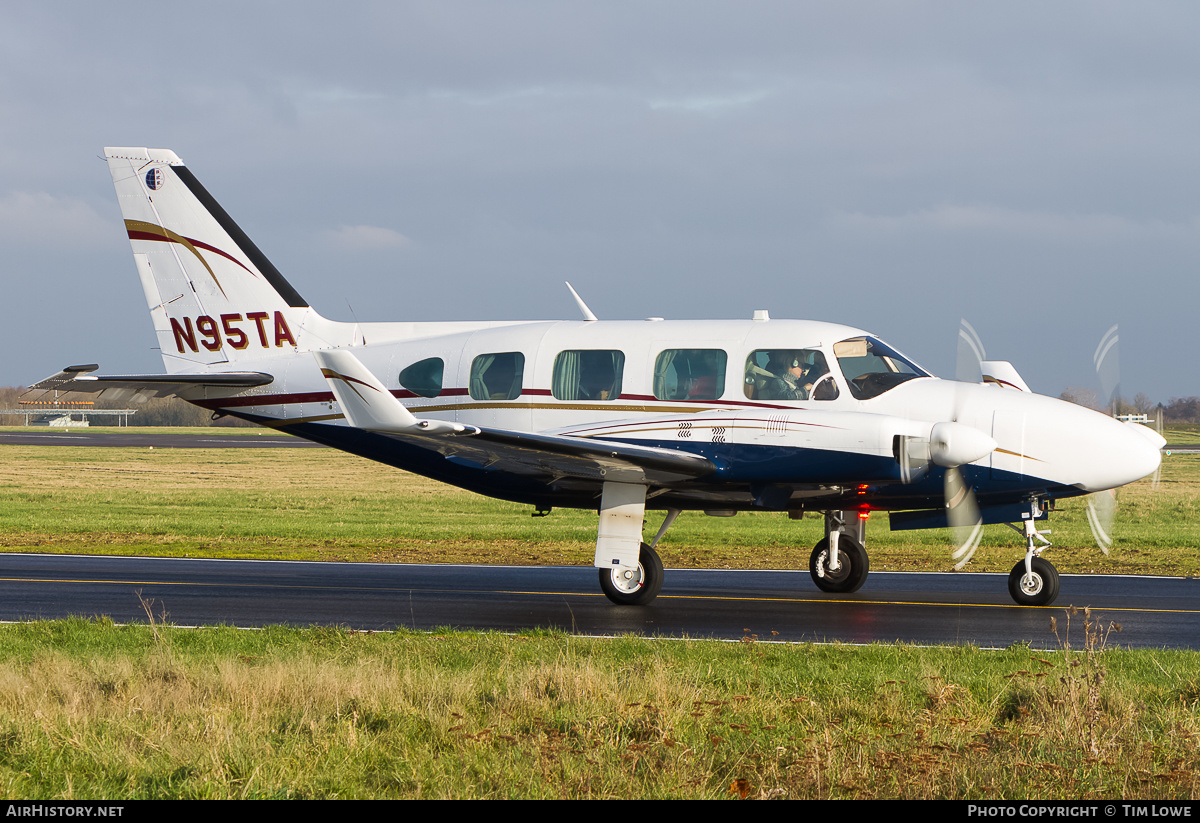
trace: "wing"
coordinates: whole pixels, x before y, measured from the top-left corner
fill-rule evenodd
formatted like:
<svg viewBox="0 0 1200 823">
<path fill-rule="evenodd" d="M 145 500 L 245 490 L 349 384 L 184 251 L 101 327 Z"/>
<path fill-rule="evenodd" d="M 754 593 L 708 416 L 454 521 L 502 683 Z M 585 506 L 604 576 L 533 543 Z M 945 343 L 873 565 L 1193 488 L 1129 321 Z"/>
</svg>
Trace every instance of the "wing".
<svg viewBox="0 0 1200 823">
<path fill-rule="evenodd" d="M 434 451 L 452 461 L 552 479 L 568 477 L 629 483 L 657 484 L 704 476 L 717 470 L 710 460 L 687 452 L 579 437 L 512 431 L 415 418 L 349 350 L 330 350 L 313 353 L 351 427 L 379 433 Z"/>
</svg>

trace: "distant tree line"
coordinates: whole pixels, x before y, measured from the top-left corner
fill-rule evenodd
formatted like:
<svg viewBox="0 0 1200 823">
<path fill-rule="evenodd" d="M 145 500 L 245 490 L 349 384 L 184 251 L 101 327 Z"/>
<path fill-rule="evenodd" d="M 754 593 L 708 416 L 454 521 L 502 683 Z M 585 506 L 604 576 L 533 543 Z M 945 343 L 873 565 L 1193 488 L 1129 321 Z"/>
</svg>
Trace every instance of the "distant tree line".
<svg viewBox="0 0 1200 823">
<path fill-rule="evenodd" d="M 1164 407 L 1164 419 L 1176 422 L 1200 423 L 1200 397 L 1194 396 L 1183 398 L 1171 398 L 1170 402 Z"/>
<path fill-rule="evenodd" d="M 255 425 L 229 416 L 214 421 L 210 412 L 179 399 L 173 397 L 151 399 L 143 403 L 127 406 L 138 411 L 128 418 L 129 426 L 184 427 L 230 426 L 241 427 Z M 19 400 L 24 387 L 0 387 L 0 409 L 9 410 L 21 408 Z M 0 417 L 0 425 L 24 425 L 24 416 L 4 415 Z M 94 425 L 116 425 L 116 418 L 98 418 L 92 421 Z M 91 408 L 102 409 L 128 407 L 100 403 Z M 64 400 L 89 399 L 84 395 L 63 395 Z"/>
<path fill-rule="evenodd" d="M 1183 423 L 1200 423 L 1200 397 L 1195 396 L 1171 398 L 1167 404 L 1155 404 L 1146 394 L 1138 393 L 1131 401 L 1120 396 L 1116 400 L 1116 414 L 1141 413 L 1155 417 L 1161 406 L 1164 422 Z M 1060 399 L 1096 410 L 1108 412 L 1109 408 L 1100 399 L 1096 390 L 1071 386 L 1060 395 Z"/>
</svg>

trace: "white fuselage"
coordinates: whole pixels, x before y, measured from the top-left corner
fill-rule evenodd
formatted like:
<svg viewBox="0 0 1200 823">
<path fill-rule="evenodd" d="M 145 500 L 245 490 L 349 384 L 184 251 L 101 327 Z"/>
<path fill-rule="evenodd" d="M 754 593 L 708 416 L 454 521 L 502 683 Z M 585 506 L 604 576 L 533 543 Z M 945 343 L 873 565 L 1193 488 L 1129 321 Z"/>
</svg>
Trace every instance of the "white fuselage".
<svg viewBox="0 0 1200 823">
<path fill-rule="evenodd" d="M 1000 493 L 1006 498 L 1050 491 L 1059 497 L 1117 487 L 1152 473 L 1160 460 L 1154 434 L 1070 403 L 1009 388 L 940 380 L 904 360 L 919 373 L 866 397 L 845 370 L 862 368 L 863 358 L 844 341 L 877 340 L 860 329 L 822 322 L 783 320 L 741 321 L 571 321 L 500 324 L 355 324 L 353 352 L 416 416 L 514 431 L 545 432 L 649 444 L 701 453 L 720 464 L 725 478 L 757 483 L 792 483 L 817 487 L 869 484 L 888 487 L 876 505 L 902 509 L 909 494 L 931 500 L 932 491 L 898 487 L 897 437 L 928 437 L 934 424 L 953 420 L 993 437 L 996 449 L 970 465 L 971 480 L 982 497 Z M 205 405 L 268 420 L 287 429 L 300 425 L 345 426 L 344 418 L 312 358 L 301 352 L 285 358 L 277 352 L 263 361 L 239 360 L 238 367 L 274 374 L 274 383 L 222 401 L 210 395 Z M 778 351 L 799 352 L 823 365 L 825 388 L 809 399 L 778 399 L 753 381 L 771 380 L 770 370 L 756 366 Z M 608 389 L 587 389 L 587 369 L 602 361 Z M 435 386 L 429 378 L 430 363 L 441 370 Z"/>
</svg>

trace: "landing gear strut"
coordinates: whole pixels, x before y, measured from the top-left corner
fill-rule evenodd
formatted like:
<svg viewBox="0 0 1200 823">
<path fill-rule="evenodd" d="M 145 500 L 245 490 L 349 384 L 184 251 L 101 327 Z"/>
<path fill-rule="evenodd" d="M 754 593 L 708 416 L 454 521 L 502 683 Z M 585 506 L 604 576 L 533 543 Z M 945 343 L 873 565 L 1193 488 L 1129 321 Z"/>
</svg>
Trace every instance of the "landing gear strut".
<svg viewBox="0 0 1200 823">
<path fill-rule="evenodd" d="M 869 572 L 869 559 L 864 546 L 865 529 L 856 512 L 832 511 L 826 513 L 826 537 L 815 546 L 810 559 L 810 573 L 816 586 L 823 591 L 833 593 L 849 593 L 857 591 L 864 583 Z"/>
<path fill-rule="evenodd" d="M 1027 606 L 1049 606 L 1058 596 L 1060 583 L 1057 568 L 1039 555 L 1052 544 L 1043 535 L 1050 534 L 1049 530 L 1038 531 L 1035 520 L 1042 515 L 1038 500 L 1030 502 L 1030 514 L 1023 522 L 1023 529 L 1012 528 L 1023 533 L 1026 539 L 1027 547 L 1025 558 L 1018 562 L 1010 572 L 1008 584 L 1010 594 L 1016 603 Z"/>
</svg>

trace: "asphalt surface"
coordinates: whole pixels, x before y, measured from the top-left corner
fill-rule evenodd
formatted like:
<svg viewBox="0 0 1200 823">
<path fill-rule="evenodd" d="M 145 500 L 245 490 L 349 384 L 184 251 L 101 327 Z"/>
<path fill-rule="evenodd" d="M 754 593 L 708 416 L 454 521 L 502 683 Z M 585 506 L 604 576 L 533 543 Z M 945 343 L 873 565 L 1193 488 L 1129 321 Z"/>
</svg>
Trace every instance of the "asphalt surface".
<svg viewBox="0 0 1200 823">
<path fill-rule="evenodd" d="M 154 611 L 176 625 L 339 625 L 361 630 L 460 628 L 507 631 L 548 627 L 586 635 L 639 634 L 649 636 L 739 639 L 751 634 L 764 641 L 873 643 L 898 641 L 925 645 L 964 644 L 1000 648 L 1024 642 L 1036 648 L 1056 648 L 1050 617 L 1057 615 L 1061 632 L 1066 606 L 1091 607 L 1095 615 L 1123 626 L 1108 642 L 1120 647 L 1200 649 L 1200 579 L 1063 575 L 1059 600 L 1053 607 L 1018 607 L 1009 599 L 1005 574 L 873 573 L 858 593 L 833 597 L 815 589 L 806 571 L 668 570 L 662 594 L 648 607 L 614 606 L 599 593 L 597 571 L 589 567 L 515 567 L 229 561 L 13 554 L 0 556 L 0 620 L 106 616 L 120 622 L 147 620 L 140 598 L 154 601 Z"/>
<path fill-rule="evenodd" d="M 618 607 L 600 595 L 596 570 L 589 567 L 517 567 L 309 563 L 0 554 L 0 620 L 15 620 L 105 615 L 121 622 L 146 620 L 141 598 L 154 599 L 156 615 L 165 608 L 169 621 L 182 625 L 339 625 L 365 630 L 464 628 L 509 631 L 546 627 L 599 636 L 629 633 L 668 636 L 815 642 L 951 644 L 1003 647 L 1022 642 L 1045 649 L 1057 646 L 1049 621 L 1069 606 L 1089 607 L 1103 619 L 1123 625 L 1109 642 L 1128 647 L 1200 648 L 1200 580 L 1171 578 L 1062 575 L 1059 600 L 1050 608 L 1017 607 L 1008 596 L 1006 574 L 873 573 L 859 593 L 834 596 L 819 592 L 804 571 L 668 570 L 662 594 L 650 607 Z M 249 434 L 166 434 L 130 429 L 118 432 L 66 431 L 0 432 L 0 444 L 178 448 L 322 448 L 301 439 L 272 432 Z"/>
</svg>

